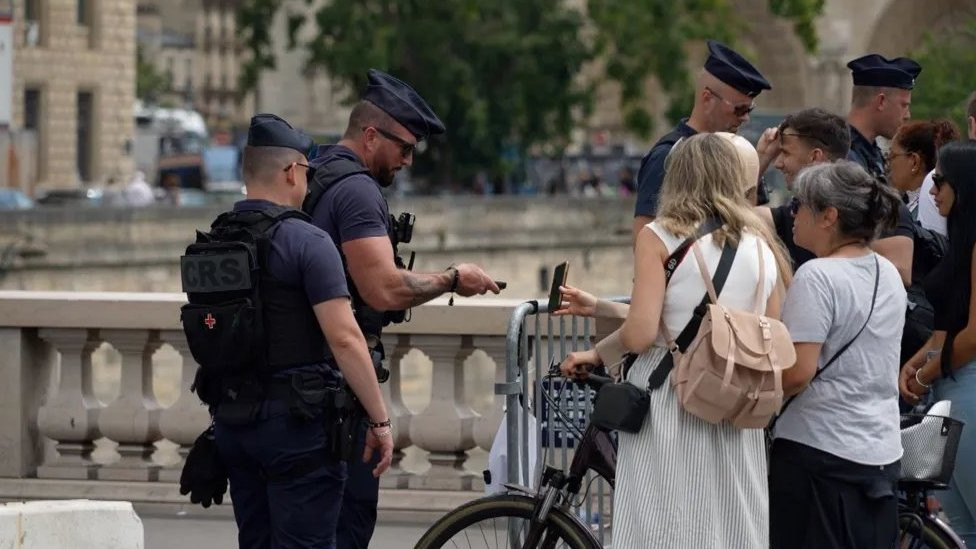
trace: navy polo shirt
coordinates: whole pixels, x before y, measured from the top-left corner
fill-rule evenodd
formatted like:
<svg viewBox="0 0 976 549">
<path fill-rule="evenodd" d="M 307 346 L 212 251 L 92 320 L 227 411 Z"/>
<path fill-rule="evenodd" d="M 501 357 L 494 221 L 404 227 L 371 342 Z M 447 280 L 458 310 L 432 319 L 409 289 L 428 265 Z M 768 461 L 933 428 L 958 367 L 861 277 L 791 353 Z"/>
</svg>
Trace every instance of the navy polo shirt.
<svg viewBox="0 0 976 549">
<path fill-rule="evenodd" d="M 638 183 L 637 200 L 635 208 L 635 216 L 656 216 L 658 198 L 665 174 L 665 161 L 677 138 L 690 137 L 698 132 L 687 124 L 687 119 L 683 119 L 672 132 L 661 139 L 652 147 L 642 161 L 637 179 Z"/>
<path fill-rule="evenodd" d="M 851 143 L 848 159 L 861 165 L 868 173 L 882 181 L 886 181 L 886 165 L 884 157 L 881 150 L 876 143 L 869 140 L 864 136 L 854 127 L 850 125 Z"/>
<path fill-rule="evenodd" d="M 341 245 L 346 242 L 367 237 L 388 237 L 389 209 L 378 183 L 368 174 L 361 173 L 349 176 L 332 186 L 322 196 L 311 213 L 313 225 L 327 232 L 341 255 Z M 311 163 L 313 167 L 326 163 L 329 159 L 339 156 L 361 163 L 359 157 L 349 148 L 339 145 L 325 145 L 319 147 L 316 157 Z"/>
</svg>

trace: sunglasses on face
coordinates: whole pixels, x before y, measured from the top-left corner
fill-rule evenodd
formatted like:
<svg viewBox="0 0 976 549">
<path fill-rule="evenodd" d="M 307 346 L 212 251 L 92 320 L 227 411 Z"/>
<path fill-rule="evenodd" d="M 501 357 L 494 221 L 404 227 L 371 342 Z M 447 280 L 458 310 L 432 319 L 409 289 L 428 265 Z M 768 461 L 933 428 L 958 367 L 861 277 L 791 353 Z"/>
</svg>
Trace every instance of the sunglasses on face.
<svg viewBox="0 0 976 549">
<path fill-rule="evenodd" d="M 406 158 L 415 152 L 416 145 L 411 143 L 392 133 L 378 127 L 372 127 L 375 131 L 385 138 L 396 143 L 400 146 L 400 153 L 402 157 Z M 365 131 L 366 127 L 362 129 Z"/>
<path fill-rule="evenodd" d="M 948 181 L 943 174 L 939 173 L 933 173 L 932 177 L 933 183 L 937 190 L 942 188 L 943 184 L 948 183 Z"/>
<path fill-rule="evenodd" d="M 310 165 L 298 162 L 293 162 L 284 168 L 283 171 L 287 171 L 286 172 L 296 166 L 300 166 L 306 169 L 307 176 L 307 180 L 311 181 L 313 179 L 315 172 L 315 168 L 311 167 Z"/>
<path fill-rule="evenodd" d="M 738 117 L 742 117 L 752 112 L 756 107 L 755 103 L 743 104 L 739 104 L 737 105 L 729 101 L 713 90 L 708 87 L 704 87 L 708 92 L 728 105 L 733 108 L 733 113 Z"/>
<path fill-rule="evenodd" d="M 789 204 L 789 209 L 790 213 L 794 218 L 797 214 L 802 204 L 798 197 L 794 196 L 791 200 Z"/>
</svg>

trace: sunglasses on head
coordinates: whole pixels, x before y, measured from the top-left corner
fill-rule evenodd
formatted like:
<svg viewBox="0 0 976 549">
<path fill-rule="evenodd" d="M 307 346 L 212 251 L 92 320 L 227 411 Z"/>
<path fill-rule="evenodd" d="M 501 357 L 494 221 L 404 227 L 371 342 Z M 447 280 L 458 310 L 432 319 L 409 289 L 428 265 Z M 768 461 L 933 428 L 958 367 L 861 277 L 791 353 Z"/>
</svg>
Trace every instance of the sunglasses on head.
<svg viewBox="0 0 976 549">
<path fill-rule="evenodd" d="M 738 117 L 742 117 L 752 112 L 756 107 L 755 103 L 743 104 L 734 104 L 726 99 L 709 87 L 704 87 L 707 91 L 728 105 L 733 108 L 733 113 Z"/>
<path fill-rule="evenodd" d="M 938 189 L 941 189 L 942 185 L 949 182 L 942 173 L 933 173 L 932 178 L 934 186 Z"/>
<path fill-rule="evenodd" d="M 398 144 L 399 144 L 401 156 L 405 158 L 414 153 L 416 146 L 415 144 L 410 143 L 402 138 L 388 131 L 378 127 L 372 127 L 375 131 L 385 138 Z M 363 128 L 364 132 L 367 128 Z"/>
</svg>

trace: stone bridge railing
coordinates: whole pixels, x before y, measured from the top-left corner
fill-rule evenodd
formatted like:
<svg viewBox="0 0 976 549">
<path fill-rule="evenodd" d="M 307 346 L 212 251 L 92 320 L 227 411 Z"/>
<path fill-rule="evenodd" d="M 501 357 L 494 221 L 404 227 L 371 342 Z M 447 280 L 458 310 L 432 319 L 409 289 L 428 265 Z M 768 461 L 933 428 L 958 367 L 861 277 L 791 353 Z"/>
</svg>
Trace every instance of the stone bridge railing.
<svg viewBox="0 0 976 549">
<path fill-rule="evenodd" d="M 149 503 L 185 503 L 176 490 L 183 459 L 194 439 L 207 425 L 210 417 L 189 388 L 197 366 L 189 352 L 178 320 L 183 294 L 82 293 L 78 292 L 0 292 L 0 499 L 119 499 Z M 501 397 L 494 396 L 493 383 L 505 380 L 505 333 L 515 302 L 497 299 L 459 300 L 453 308 L 440 301 L 414 309 L 411 322 L 391 328 L 383 337 L 390 358 L 391 380 L 383 386 L 394 423 L 397 452 L 393 468 L 382 479 L 381 507 L 423 507 L 434 490 L 453 507 L 482 488 L 481 475 L 468 459 L 490 448 L 501 418 Z"/>
</svg>

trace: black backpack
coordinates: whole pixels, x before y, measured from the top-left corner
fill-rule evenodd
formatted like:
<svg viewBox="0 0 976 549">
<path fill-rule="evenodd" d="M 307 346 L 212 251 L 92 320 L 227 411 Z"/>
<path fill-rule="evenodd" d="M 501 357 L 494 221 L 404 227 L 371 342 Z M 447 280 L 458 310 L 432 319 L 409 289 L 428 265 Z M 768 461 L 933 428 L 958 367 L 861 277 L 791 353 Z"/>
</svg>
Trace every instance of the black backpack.
<svg viewBox="0 0 976 549">
<path fill-rule="evenodd" d="M 262 268 L 266 263 L 273 229 L 284 220 L 290 218 L 309 219 L 303 212 L 291 208 L 279 207 L 268 211 L 235 211 L 223 213 L 212 225 L 210 232 L 197 231 L 196 242 L 188 246 L 181 260 L 181 278 L 189 303 L 181 307 L 181 320 L 189 348 L 200 368 L 195 385 L 198 395 L 207 404 L 216 405 L 220 393 L 200 390 L 201 376 L 210 380 L 222 380 L 245 377 L 254 378 L 268 373 L 268 349 L 261 295 Z M 212 389 L 220 392 L 220 383 Z"/>
</svg>

